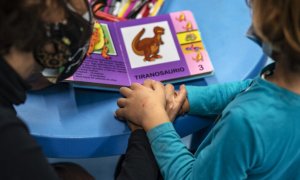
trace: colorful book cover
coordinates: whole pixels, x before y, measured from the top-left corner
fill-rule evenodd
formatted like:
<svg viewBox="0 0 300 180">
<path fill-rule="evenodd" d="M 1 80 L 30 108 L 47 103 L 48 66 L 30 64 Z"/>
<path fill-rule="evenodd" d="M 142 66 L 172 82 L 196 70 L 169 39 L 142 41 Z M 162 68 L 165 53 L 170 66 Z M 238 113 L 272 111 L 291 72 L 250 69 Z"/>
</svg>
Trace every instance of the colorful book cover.
<svg viewBox="0 0 300 180">
<path fill-rule="evenodd" d="M 102 21 L 98 21 L 95 25 L 88 54 L 83 63 L 73 76 L 66 81 L 88 88 L 113 89 L 122 86 L 129 86 L 134 82 L 142 83 L 148 78 L 164 82 L 176 82 L 185 81 L 198 78 L 212 74 L 213 68 L 210 59 L 202 41 L 201 35 L 194 17 L 190 11 L 182 11 L 159 16 L 114 23 Z"/>
</svg>

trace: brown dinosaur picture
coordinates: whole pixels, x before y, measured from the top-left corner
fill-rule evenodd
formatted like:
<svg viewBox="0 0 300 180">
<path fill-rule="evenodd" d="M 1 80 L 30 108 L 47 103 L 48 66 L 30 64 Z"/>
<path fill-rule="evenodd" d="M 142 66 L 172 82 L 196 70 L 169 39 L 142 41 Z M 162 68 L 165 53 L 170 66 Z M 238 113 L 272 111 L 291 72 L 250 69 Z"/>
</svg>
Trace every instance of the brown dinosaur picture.
<svg viewBox="0 0 300 180">
<path fill-rule="evenodd" d="M 164 43 L 161 36 L 164 34 L 164 28 L 157 26 L 153 28 L 154 33 L 154 37 L 141 39 L 141 38 L 146 31 L 144 27 L 134 38 L 131 45 L 134 53 L 139 56 L 144 56 L 144 61 L 154 61 L 155 59 L 162 58 L 162 56 L 158 54 L 160 50 L 160 46 L 164 44 Z"/>
</svg>

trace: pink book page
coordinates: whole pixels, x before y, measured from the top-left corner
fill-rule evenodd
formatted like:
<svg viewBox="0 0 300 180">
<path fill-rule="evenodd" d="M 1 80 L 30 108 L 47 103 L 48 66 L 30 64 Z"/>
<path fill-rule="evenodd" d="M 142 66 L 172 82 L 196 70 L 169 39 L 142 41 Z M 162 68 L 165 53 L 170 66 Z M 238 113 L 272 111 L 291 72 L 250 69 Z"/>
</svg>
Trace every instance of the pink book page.
<svg viewBox="0 0 300 180">
<path fill-rule="evenodd" d="M 202 74 L 209 73 L 213 71 L 213 67 L 211 61 L 202 41 L 201 33 L 198 27 L 194 17 L 191 11 L 183 11 L 179 12 L 175 12 L 170 14 L 174 28 L 177 34 L 177 37 L 179 42 L 191 75 Z"/>
<path fill-rule="evenodd" d="M 191 11 L 183 11 L 179 12 L 171 13 L 170 16 L 172 20 L 176 33 L 187 32 L 187 31 L 198 30 L 198 27 L 193 15 Z"/>
</svg>

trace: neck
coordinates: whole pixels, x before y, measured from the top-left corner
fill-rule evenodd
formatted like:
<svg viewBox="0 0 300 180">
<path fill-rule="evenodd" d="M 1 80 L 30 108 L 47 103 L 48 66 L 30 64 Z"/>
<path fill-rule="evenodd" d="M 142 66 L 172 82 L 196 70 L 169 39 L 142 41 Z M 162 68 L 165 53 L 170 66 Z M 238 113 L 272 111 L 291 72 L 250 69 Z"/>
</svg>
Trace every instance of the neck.
<svg viewBox="0 0 300 180">
<path fill-rule="evenodd" d="M 33 69 L 35 62 L 32 53 L 18 51 L 17 49 L 13 48 L 12 47 L 9 53 L 9 54 L 4 55 L 4 58 L 7 63 L 13 68 L 15 72 L 17 72 L 22 79 L 25 79 L 29 77 L 31 72 L 33 71 Z"/>
<path fill-rule="evenodd" d="M 268 80 L 283 88 L 284 88 L 297 94 L 300 94 L 300 72 L 298 72 L 290 70 L 290 68 L 287 60 L 284 60 L 280 61 L 280 60 L 276 62 L 276 66 L 273 75 L 267 78 L 267 80 Z"/>
</svg>

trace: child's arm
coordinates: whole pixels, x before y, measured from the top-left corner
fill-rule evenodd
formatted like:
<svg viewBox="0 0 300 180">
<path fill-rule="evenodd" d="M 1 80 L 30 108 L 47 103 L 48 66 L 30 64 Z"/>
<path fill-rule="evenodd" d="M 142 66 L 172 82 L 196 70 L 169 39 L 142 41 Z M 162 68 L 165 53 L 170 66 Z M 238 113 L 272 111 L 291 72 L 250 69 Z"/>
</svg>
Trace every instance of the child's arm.
<svg viewBox="0 0 300 180">
<path fill-rule="evenodd" d="M 121 162 L 120 160 L 116 169 L 117 176 L 116 180 L 129 180 L 133 178 L 134 176 L 134 179 L 143 179 L 147 176 L 147 179 L 156 179 L 161 175 L 154 156 L 152 152 L 150 143 L 149 142 L 146 134 L 144 130 L 140 129 L 137 129 L 131 133 L 128 141 L 128 145 L 126 151 L 126 155 L 125 153 L 124 158 Z"/>
<path fill-rule="evenodd" d="M 200 146 L 195 154 L 192 154 L 182 142 L 179 136 L 171 123 L 162 124 L 152 129 L 147 133 L 152 149 L 157 161 L 164 179 L 168 180 L 169 179 L 247 179 L 247 171 L 253 165 L 258 164 L 263 160 L 262 149 L 263 145 L 259 137 L 255 128 L 251 126 L 250 120 L 245 118 L 245 114 L 240 109 L 236 109 L 224 114 L 223 117 L 206 139 Z M 259 149 L 256 151 L 253 149 Z"/>
<path fill-rule="evenodd" d="M 234 99 L 234 97 L 249 86 L 252 80 L 245 80 L 245 81 L 229 83 L 215 85 L 203 86 L 186 86 L 187 92 L 187 97 L 188 97 L 187 101 L 183 107 L 182 113 L 186 113 L 189 112 L 189 114 L 207 116 L 219 115 L 228 104 L 230 102 Z"/>
<path fill-rule="evenodd" d="M 220 113 L 234 97 L 239 93 L 248 87 L 251 82 L 251 79 L 246 81 L 238 82 L 217 85 L 207 86 L 190 86 L 184 87 L 186 86 L 181 85 L 179 90 L 175 91 L 173 85 L 169 84 L 165 85 L 166 100 L 167 104 L 166 107 L 166 111 L 167 111 L 171 121 L 175 119 L 177 115 L 182 115 L 188 113 L 196 115 L 200 115 L 205 116 L 221 114 Z"/>
</svg>

